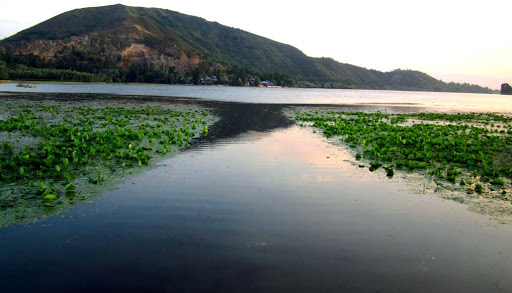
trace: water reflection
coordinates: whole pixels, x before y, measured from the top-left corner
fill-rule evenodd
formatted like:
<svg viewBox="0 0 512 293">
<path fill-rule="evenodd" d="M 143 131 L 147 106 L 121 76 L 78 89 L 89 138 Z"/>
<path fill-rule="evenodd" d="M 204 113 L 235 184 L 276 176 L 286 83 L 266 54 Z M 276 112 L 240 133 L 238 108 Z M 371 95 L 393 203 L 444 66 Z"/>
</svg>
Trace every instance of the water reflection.
<svg viewBox="0 0 512 293">
<path fill-rule="evenodd" d="M 252 131 L 261 132 L 267 132 L 274 129 L 289 127 L 295 123 L 284 116 L 282 111 L 284 106 L 280 105 L 258 104 L 232 103 L 211 103 L 202 103 L 208 105 L 214 109 L 216 114 L 221 117 L 220 121 L 210 128 L 209 135 L 205 139 L 210 141 L 220 139 L 224 139 L 238 135 L 241 133 Z"/>
</svg>

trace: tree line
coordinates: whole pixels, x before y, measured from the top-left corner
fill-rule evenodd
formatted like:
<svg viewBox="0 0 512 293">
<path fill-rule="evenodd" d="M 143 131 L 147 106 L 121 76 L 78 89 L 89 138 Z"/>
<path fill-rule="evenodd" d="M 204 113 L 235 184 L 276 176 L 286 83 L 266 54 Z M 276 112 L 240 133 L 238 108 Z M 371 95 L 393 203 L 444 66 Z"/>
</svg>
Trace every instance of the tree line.
<svg viewBox="0 0 512 293">
<path fill-rule="evenodd" d="M 80 51 L 72 50 L 72 54 L 59 56 L 54 59 L 45 59 L 33 54 L 13 54 L 8 51 L 0 52 L 0 79 L 14 79 L 54 81 L 97 82 L 140 83 L 181 84 L 203 84 L 205 76 L 209 78 L 208 84 L 217 84 L 238 86 L 249 85 L 257 86 L 262 81 L 267 80 L 278 86 L 292 87 L 296 85 L 294 80 L 289 76 L 280 72 L 276 72 L 263 74 L 252 72 L 243 67 L 235 66 L 229 66 L 225 68 L 215 68 L 211 62 L 203 62 L 191 71 L 184 73 L 179 72 L 174 66 L 156 66 L 149 62 L 132 64 L 127 68 L 116 66 L 121 57 L 109 58 L 104 59 L 87 55 Z"/>
<path fill-rule="evenodd" d="M 240 66 L 228 66 L 220 67 L 218 62 L 210 61 L 204 61 L 190 71 L 184 73 L 171 66 L 158 66 L 148 62 L 132 64 L 125 68 L 117 65 L 122 59 L 121 55 L 113 56 L 103 53 L 101 57 L 71 48 L 71 54 L 57 53 L 54 59 L 46 59 L 34 54 L 14 54 L 8 51 L 0 51 L 0 79 L 8 79 L 54 81 L 95 82 L 120 83 L 148 83 L 171 84 L 207 84 L 241 86 L 247 85 L 256 86 L 265 81 L 272 85 L 289 87 L 324 88 L 358 88 L 390 90 L 415 90 L 453 92 L 471 92 L 492 93 L 491 89 L 465 83 L 445 83 L 438 81 L 430 81 L 407 71 L 400 71 L 398 75 L 402 76 L 400 83 L 384 80 L 371 84 L 358 84 L 349 79 L 335 79 L 297 80 L 286 74 L 278 71 L 267 73 L 254 72 Z M 504 95 L 512 90 L 504 84 L 501 91 Z M 386 73 L 384 74 L 396 77 L 396 72 Z"/>
</svg>

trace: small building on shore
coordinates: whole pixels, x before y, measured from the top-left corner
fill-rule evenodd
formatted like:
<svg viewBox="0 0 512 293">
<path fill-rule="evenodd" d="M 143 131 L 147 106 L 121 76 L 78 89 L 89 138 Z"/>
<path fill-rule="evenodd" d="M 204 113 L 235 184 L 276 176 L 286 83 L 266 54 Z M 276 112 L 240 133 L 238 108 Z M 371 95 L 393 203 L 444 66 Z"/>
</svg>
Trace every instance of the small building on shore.
<svg viewBox="0 0 512 293">
<path fill-rule="evenodd" d="M 271 81 L 266 80 L 264 81 L 263 81 L 257 86 L 262 87 L 275 87 L 275 83 Z"/>
</svg>

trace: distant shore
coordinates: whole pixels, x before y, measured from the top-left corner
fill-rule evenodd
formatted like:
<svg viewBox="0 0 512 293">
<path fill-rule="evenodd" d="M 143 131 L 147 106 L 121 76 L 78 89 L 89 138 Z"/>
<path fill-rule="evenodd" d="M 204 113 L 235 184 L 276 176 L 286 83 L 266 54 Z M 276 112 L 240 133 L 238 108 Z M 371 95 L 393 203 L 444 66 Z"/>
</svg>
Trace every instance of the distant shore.
<svg viewBox="0 0 512 293">
<path fill-rule="evenodd" d="M 47 84 L 101 84 L 124 85 L 135 85 L 158 86 L 201 86 L 199 87 L 207 86 L 211 86 L 216 87 L 220 86 L 227 87 L 240 87 L 263 88 L 289 88 L 291 87 L 279 86 L 247 86 L 243 85 L 239 86 L 233 85 L 213 84 L 209 85 L 199 84 L 172 84 L 150 83 L 120 82 L 87 82 L 65 81 L 55 80 L 57 81 L 41 80 L 30 80 L 26 79 L 24 80 L 4 80 L 0 81 L 0 85 L 4 85 L 14 83 Z M 350 88 L 350 90 L 359 90 L 382 91 L 388 91 L 411 92 L 430 92 L 434 93 L 438 91 L 417 90 L 409 89 L 378 89 L 356 88 Z M 497 90 L 495 90 L 491 93 L 456 92 L 442 91 L 438 93 L 458 93 L 481 94 L 485 94 L 498 95 L 501 93 Z M 293 88 L 314 89 L 316 88 L 321 89 L 330 89 L 335 90 L 339 88 L 305 87 L 295 87 Z"/>
</svg>

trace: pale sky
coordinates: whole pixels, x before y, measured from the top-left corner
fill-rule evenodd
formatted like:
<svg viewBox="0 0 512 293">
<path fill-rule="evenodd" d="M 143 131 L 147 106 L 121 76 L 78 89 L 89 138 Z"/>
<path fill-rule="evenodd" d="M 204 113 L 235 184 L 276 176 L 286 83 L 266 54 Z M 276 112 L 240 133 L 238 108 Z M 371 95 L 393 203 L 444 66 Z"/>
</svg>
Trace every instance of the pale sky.
<svg viewBox="0 0 512 293">
<path fill-rule="evenodd" d="M 78 8 L 107 5 L 120 3 L 132 6 L 157 7 L 197 16 L 229 26 L 234 27 L 296 47 L 309 56 L 316 57 L 331 57 L 338 61 L 381 71 L 390 71 L 398 68 L 418 70 L 444 81 L 469 82 L 498 89 L 503 82 L 512 83 L 512 0 L 440 0 L 421 1 L 401 0 L 389 0 L 329 1 L 325 0 L 305 1 L 266 1 L 199 0 L 191 1 L 126 0 L 110 1 L 104 0 L 72 1 L 38 1 L 28 0 L 24 1 L 0 0 L 0 40 L 63 12 Z"/>
</svg>

